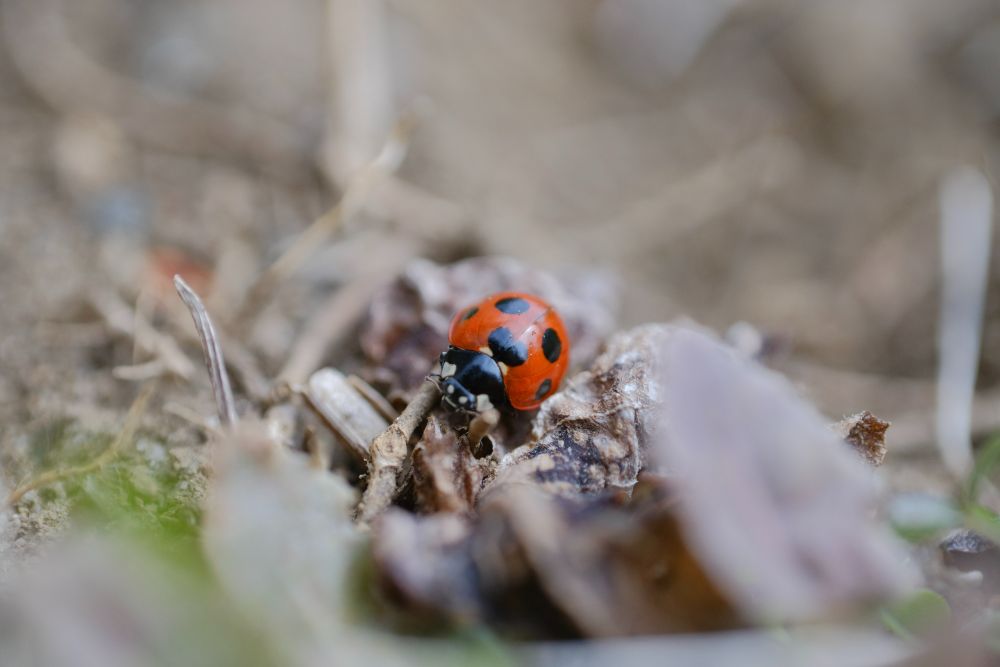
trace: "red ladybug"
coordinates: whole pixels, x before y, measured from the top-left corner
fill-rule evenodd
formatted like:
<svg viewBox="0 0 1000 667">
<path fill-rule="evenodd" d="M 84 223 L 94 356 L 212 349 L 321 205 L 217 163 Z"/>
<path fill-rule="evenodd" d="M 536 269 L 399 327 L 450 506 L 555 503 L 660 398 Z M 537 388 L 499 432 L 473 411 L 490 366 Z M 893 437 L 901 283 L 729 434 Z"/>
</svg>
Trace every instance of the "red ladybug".
<svg viewBox="0 0 1000 667">
<path fill-rule="evenodd" d="M 441 355 L 438 379 L 447 405 L 455 409 L 471 411 L 482 411 L 491 405 L 504 410 L 531 410 L 537 408 L 543 400 L 556 391 L 568 365 L 569 343 L 562 320 L 550 305 L 536 296 L 515 292 L 504 292 L 488 296 L 476 304 L 459 311 L 452 321 L 449 332 L 449 349 Z"/>
</svg>

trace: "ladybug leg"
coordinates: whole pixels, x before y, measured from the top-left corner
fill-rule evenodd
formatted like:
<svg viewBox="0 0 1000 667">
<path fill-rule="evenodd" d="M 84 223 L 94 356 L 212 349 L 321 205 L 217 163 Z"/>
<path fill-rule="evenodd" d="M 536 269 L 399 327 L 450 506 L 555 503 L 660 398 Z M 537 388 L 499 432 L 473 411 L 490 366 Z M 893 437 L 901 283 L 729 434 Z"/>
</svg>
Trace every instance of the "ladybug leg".
<svg viewBox="0 0 1000 667">
<path fill-rule="evenodd" d="M 489 397 L 485 394 L 478 394 L 476 397 L 476 401 L 475 412 L 483 413 L 493 408 L 492 402 Z"/>
</svg>

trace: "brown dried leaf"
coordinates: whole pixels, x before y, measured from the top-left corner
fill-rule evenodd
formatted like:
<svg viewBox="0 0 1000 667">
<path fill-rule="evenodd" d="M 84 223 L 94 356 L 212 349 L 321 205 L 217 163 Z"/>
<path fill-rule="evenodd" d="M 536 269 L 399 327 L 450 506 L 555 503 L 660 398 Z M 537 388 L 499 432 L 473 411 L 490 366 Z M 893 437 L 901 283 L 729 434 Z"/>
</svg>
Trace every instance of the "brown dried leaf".
<svg viewBox="0 0 1000 667">
<path fill-rule="evenodd" d="M 503 457 L 496 478 L 479 497 L 476 515 L 465 524 L 452 518 L 435 521 L 394 513 L 375 529 L 374 543 L 381 575 L 408 608 L 458 622 L 470 616 L 535 636 L 606 636 L 719 629 L 741 623 L 809 620 L 901 591 L 916 578 L 889 532 L 872 518 L 875 489 L 870 470 L 848 452 L 816 411 L 797 397 L 785 380 L 749 361 L 704 332 L 672 325 L 647 325 L 615 336 L 591 370 L 580 374 L 544 405 L 535 422 L 535 441 Z M 454 457 L 456 438 L 434 424 L 429 441 Z"/>
<path fill-rule="evenodd" d="M 467 518 L 452 514 L 436 514 L 429 516 L 419 516 L 391 507 L 374 525 L 373 554 L 382 584 L 390 591 L 392 599 L 402 602 L 406 612 L 421 612 L 413 615 L 418 623 L 422 619 L 439 622 L 448 618 L 483 619 L 487 614 L 486 599 L 472 570 L 470 547 L 471 525 Z"/>
<path fill-rule="evenodd" d="M 533 425 L 533 442 L 516 449 L 502 459 L 495 484 L 522 482 L 541 485 L 549 491 L 569 495 L 594 492 L 609 488 L 630 488 L 646 462 L 644 452 L 655 424 L 659 377 L 656 371 L 657 359 L 673 329 L 660 325 L 645 325 L 614 336 L 590 369 L 574 376 L 561 390 L 542 405 Z"/>
<path fill-rule="evenodd" d="M 645 507 L 618 507 L 603 500 L 576 502 L 553 499 L 532 488 L 507 488 L 486 501 L 504 515 L 538 582 L 552 604 L 558 607 L 585 636 L 614 636 L 714 630 L 735 626 L 737 619 L 729 605 L 685 545 L 674 519 L 661 501 Z"/>
<path fill-rule="evenodd" d="M 886 455 L 885 434 L 890 426 L 889 422 L 881 420 L 868 411 L 864 411 L 842 420 L 834 425 L 834 430 L 869 463 L 874 466 L 882 465 Z"/>
<path fill-rule="evenodd" d="M 604 338 L 613 328 L 616 291 L 610 278 L 593 272 L 561 278 L 530 268 L 511 258 L 487 257 L 467 259 L 444 267 L 422 259 L 411 262 L 398 280 L 378 293 L 373 300 L 361 337 L 362 348 L 368 360 L 368 374 L 372 380 L 387 384 L 391 391 L 411 391 L 420 384 L 447 345 L 447 328 L 454 313 L 460 308 L 490 293 L 503 290 L 520 290 L 537 294 L 554 305 L 564 320 L 572 343 L 572 362 L 577 365 L 586 364 L 598 350 Z"/>
<path fill-rule="evenodd" d="M 472 454 L 468 445 L 460 440 L 453 430 L 444 425 L 437 417 L 432 416 L 428 421 L 420 440 L 414 448 L 412 455 L 414 489 L 418 507 L 424 512 L 444 512 L 467 513 L 472 511 L 477 497 L 486 479 L 492 476 L 495 461 L 489 458 L 476 459 Z"/>
<path fill-rule="evenodd" d="M 531 487 L 503 487 L 483 499 L 478 517 L 468 522 L 448 514 L 422 518 L 399 511 L 389 511 L 377 525 L 374 543 L 377 564 L 383 579 L 407 609 L 448 621 L 489 620 L 513 633 L 535 637 L 612 636 L 717 629 L 733 625 L 737 618 L 686 548 L 662 498 L 648 498 L 640 508 L 622 506 L 608 498 L 556 498 Z"/>
</svg>

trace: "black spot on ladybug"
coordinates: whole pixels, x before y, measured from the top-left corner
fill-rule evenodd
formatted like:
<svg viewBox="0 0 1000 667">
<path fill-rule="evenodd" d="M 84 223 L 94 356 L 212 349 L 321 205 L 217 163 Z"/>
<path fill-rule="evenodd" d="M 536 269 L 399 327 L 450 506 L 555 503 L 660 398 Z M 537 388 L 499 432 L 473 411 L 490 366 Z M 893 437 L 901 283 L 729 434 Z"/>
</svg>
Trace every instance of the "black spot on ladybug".
<svg viewBox="0 0 1000 667">
<path fill-rule="evenodd" d="M 551 388 L 552 384 L 551 379 L 545 379 L 539 386 L 536 392 L 535 396 L 536 400 L 539 400 L 548 394 Z"/>
<path fill-rule="evenodd" d="M 477 314 L 478 310 L 478 306 L 474 306 L 466 312 L 461 321 L 466 321 L 470 319 Z"/>
<path fill-rule="evenodd" d="M 505 327 L 499 327 L 491 332 L 488 339 L 488 345 L 493 354 L 494 359 L 509 366 L 519 366 L 527 361 L 528 351 L 525 343 L 515 340 L 510 330 Z"/>
<path fill-rule="evenodd" d="M 542 350 L 545 357 L 549 362 L 554 363 L 559 359 L 561 352 L 562 344 L 557 332 L 551 328 L 547 328 L 544 332 L 542 338 Z"/>
<path fill-rule="evenodd" d="M 518 297 L 507 297 L 496 302 L 495 307 L 502 312 L 509 314 L 520 314 L 529 310 L 530 306 L 529 302 L 522 298 Z"/>
</svg>

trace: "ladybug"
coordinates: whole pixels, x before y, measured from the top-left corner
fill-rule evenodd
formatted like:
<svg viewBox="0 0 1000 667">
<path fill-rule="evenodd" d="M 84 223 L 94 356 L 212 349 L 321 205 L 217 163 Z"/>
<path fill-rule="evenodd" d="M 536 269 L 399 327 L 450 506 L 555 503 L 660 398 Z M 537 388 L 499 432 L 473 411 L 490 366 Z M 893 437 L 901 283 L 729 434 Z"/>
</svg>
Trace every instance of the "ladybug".
<svg viewBox="0 0 1000 667">
<path fill-rule="evenodd" d="M 507 411 L 525 411 L 534 409 L 557 389 L 567 367 L 569 358 L 569 343 L 563 322 L 552 306 L 536 296 L 517 292 L 504 292 L 491 295 L 457 313 L 451 323 L 449 333 L 449 349 L 440 355 L 440 369 L 436 376 L 447 406 L 457 410 L 480 412 L 492 406 Z"/>
</svg>

